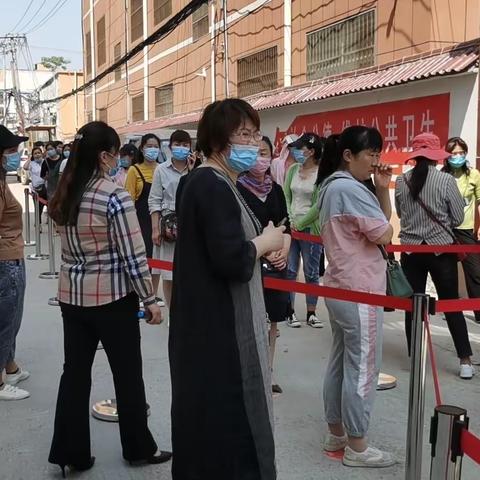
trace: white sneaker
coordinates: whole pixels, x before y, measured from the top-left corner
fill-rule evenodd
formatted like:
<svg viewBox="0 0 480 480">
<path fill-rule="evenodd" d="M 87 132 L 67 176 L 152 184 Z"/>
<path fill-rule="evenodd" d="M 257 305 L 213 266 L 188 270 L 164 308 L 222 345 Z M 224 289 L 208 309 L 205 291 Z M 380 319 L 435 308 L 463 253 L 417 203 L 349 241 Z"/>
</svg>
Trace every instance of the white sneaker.
<svg viewBox="0 0 480 480">
<path fill-rule="evenodd" d="M 469 380 L 472 379 L 475 374 L 475 368 L 470 364 L 461 364 L 459 374 L 460 378 Z"/>
<path fill-rule="evenodd" d="M 361 467 L 380 468 L 389 467 L 395 464 L 396 461 L 392 454 L 373 447 L 369 447 L 363 452 L 357 452 L 347 446 L 344 453 L 343 462 L 344 466 L 357 467 Z"/>
<path fill-rule="evenodd" d="M 13 374 L 6 374 L 6 378 L 5 383 L 9 384 L 10 385 L 15 385 L 19 383 L 21 381 L 25 380 L 30 377 L 30 373 L 27 371 L 20 368 L 19 368 L 17 372 Z"/>
<path fill-rule="evenodd" d="M 347 435 L 341 436 L 341 437 L 334 435 L 330 432 L 328 432 L 325 438 L 324 445 L 324 450 L 330 452 L 334 452 L 339 451 L 345 448 L 348 443 L 348 439 Z"/>
<path fill-rule="evenodd" d="M 307 320 L 307 325 L 311 326 L 313 328 L 323 328 L 324 326 L 324 322 L 323 322 L 315 316 L 317 315 L 310 315 Z"/>
<path fill-rule="evenodd" d="M 8 401 L 19 400 L 27 398 L 30 396 L 30 393 L 26 391 L 5 383 L 3 387 L 0 390 L 0 400 L 4 400 Z"/>
<path fill-rule="evenodd" d="M 287 325 L 292 328 L 299 328 L 301 327 L 301 323 L 298 320 L 294 312 L 291 316 L 287 317 Z"/>
</svg>

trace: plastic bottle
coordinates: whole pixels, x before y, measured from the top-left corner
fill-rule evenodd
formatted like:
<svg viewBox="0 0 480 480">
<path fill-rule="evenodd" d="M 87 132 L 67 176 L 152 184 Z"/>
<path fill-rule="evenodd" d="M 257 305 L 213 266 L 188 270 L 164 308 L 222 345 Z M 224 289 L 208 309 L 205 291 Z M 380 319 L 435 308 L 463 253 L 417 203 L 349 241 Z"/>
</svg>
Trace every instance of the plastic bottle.
<svg viewBox="0 0 480 480">
<path fill-rule="evenodd" d="M 151 318 L 151 313 L 147 310 L 140 310 L 139 312 L 138 310 L 137 316 L 139 320 L 144 320 L 148 322 Z"/>
</svg>

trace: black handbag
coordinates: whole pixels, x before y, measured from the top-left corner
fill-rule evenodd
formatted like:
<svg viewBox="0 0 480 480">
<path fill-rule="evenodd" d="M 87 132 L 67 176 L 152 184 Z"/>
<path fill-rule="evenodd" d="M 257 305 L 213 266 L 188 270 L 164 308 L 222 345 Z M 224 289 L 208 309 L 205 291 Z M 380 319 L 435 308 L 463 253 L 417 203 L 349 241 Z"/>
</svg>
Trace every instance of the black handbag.
<svg viewBox="0 0 480 480">
<path fill-rule="evenodd" d="M 387 263 L 386 275 L 387 279 L 387 295 L 404 298 L 408 298 L 412 296 L 414 292 L 399 262 L 395 258 L 389 257 L 384 247 L 380 245 L 378 246 L 383 256 Z"/>
</svg>

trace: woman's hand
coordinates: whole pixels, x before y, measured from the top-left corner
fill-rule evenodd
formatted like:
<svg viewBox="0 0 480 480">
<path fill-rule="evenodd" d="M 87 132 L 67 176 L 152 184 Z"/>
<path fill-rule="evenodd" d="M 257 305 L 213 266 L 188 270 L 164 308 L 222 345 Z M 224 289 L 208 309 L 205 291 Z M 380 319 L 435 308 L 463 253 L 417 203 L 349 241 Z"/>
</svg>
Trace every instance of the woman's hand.
<svg viewBox="0 0 480 480">
<path fill-rule="evenodd" d="M 286 227 L 285 226 L 275 227 L 271 220 L 268 225 L 263 229 L 262 235 L 265 240 L 265 244 L 268 252 L 276 251 L 280 250 L 283 246 L 283 233 Z"/>
<path fill-rule="evenodd" d="M 195 153 L 193 152 L 189 154 L 187 158 L 187 168 L 188 172 L 191 172 L 193 169 L 197 158 Z"/>
<path fill-rule="evenodd" d="M 376 188 L 381 189 L 388 189 L 390 185 L 392 174 L 392 170 L 391 166 L 383 163 L 379 163 L 373 167 L 375 168 L 374 175 L 374 183 Z"/>
<path fill-rule="evenodd" d="M 152 240 L 154 245 L 160 246 L 161 244 L 161 237 L 159 228 L 153 228 L 152 231 Z"/>
<path fill-rule="evenodd" d="M 146 322 L 151 325 L 156 325 L 161 324 L 163 320 L 161 308 L 156 304 L 158 303 L 153 303 L 153 304 L 146 306 L 150 314 L 150 319 Z"/>
</svg>

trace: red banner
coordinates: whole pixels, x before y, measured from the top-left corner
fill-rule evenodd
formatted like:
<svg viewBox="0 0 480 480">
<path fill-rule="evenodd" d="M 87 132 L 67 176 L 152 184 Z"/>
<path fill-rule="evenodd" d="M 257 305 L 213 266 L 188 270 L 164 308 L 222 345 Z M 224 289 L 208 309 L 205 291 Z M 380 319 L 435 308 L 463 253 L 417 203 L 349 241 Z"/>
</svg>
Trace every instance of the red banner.
<svg viewBox="0 0 480 480">
<path fill-rule="evenodd" d="M 352 125 L 364 125 L 376 127 L 382 134 L 384 138 L 384 149 L 388 151 L 409 149 L 414 136 L 422 132 L 428 132 L 438 134 L 443 144 L 448 139 L 450 97 L 449 93 L 437 95 L 369 105 L 365 106 L 298 116 L 284 133 L 277 129 L 275 141 L 277 146 L 288 132 L 299 134 L 308 131 L 324 136 L 328 136 L 333 133 L 339 133 L 345 128 Z"/>
</svg>

